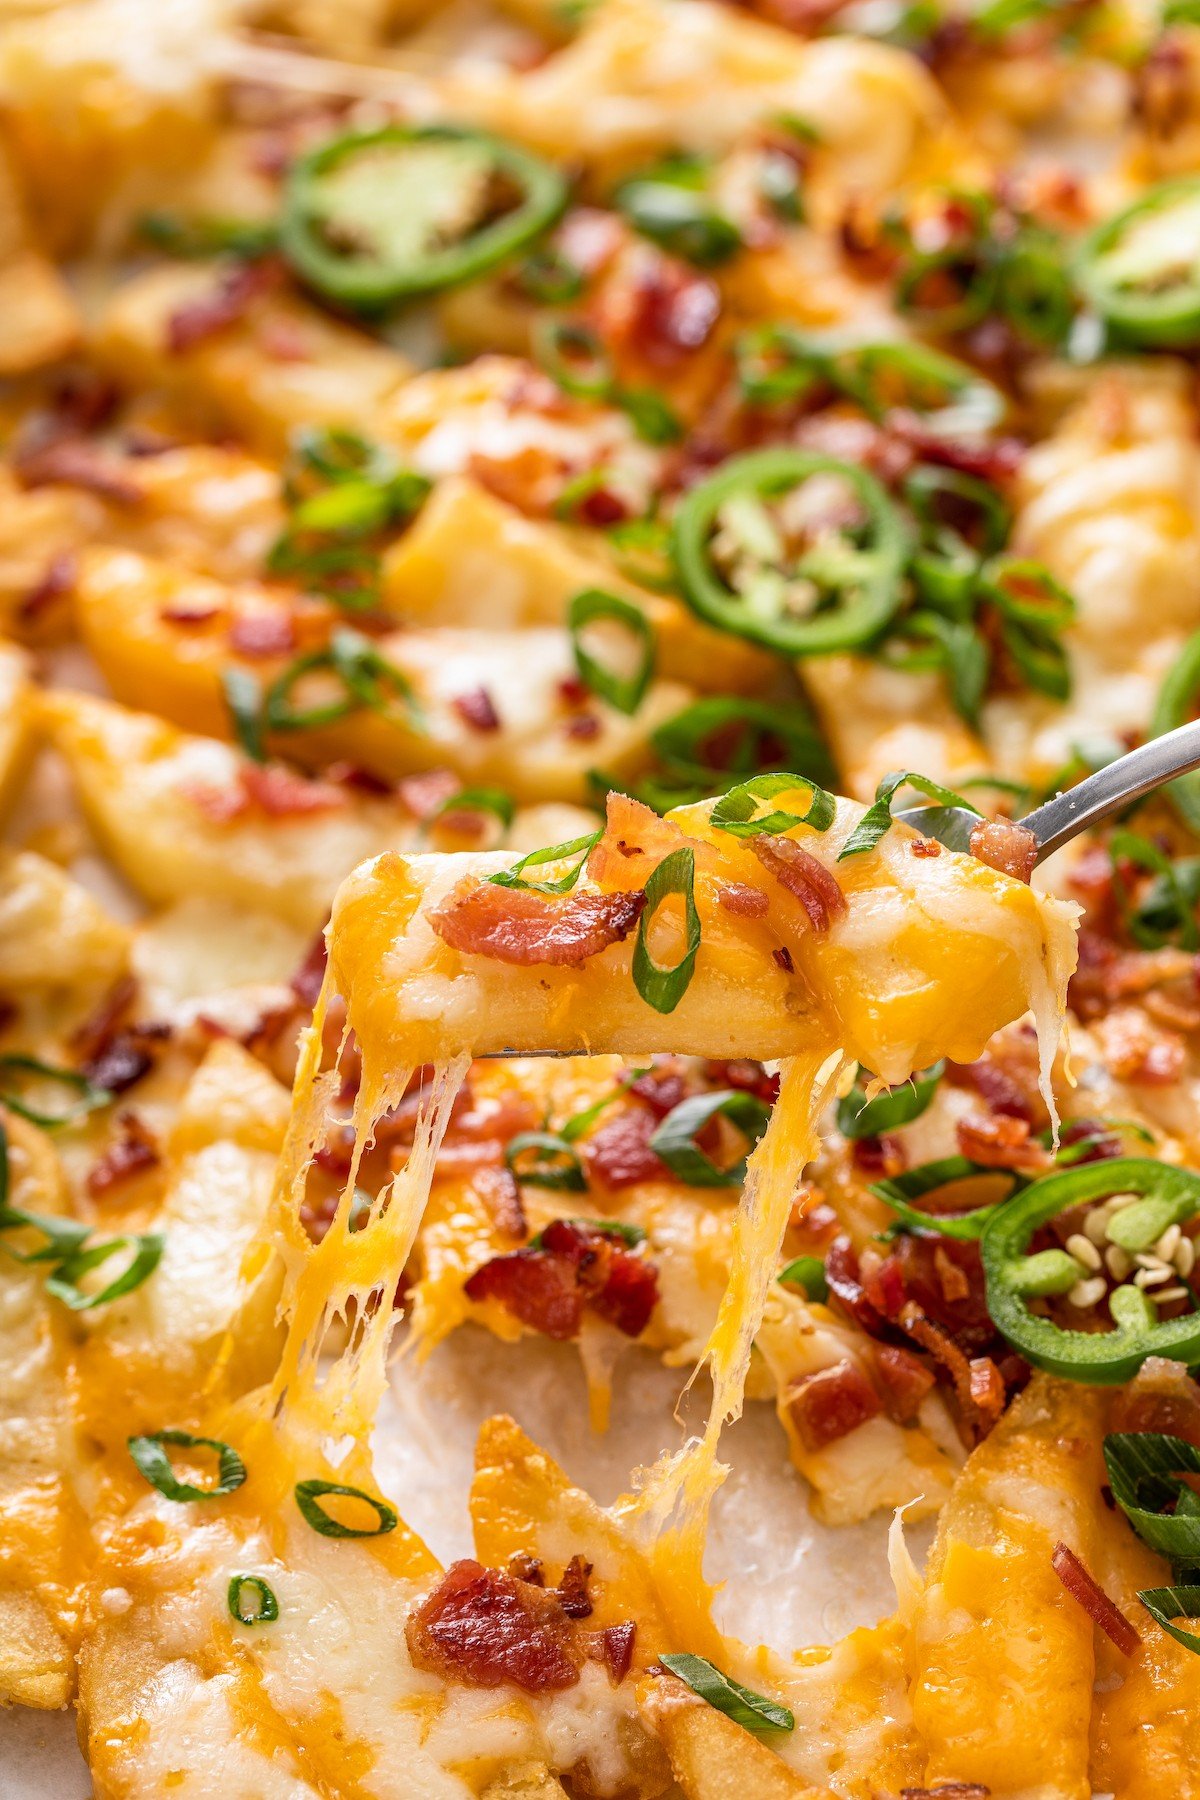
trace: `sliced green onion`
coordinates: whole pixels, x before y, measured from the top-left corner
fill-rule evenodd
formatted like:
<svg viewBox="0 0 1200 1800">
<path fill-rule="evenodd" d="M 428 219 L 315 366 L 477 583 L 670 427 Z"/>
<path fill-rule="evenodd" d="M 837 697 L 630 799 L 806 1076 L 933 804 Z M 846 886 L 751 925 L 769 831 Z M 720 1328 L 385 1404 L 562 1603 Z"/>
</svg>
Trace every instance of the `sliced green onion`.
<svg viewBox="0 0 1200 1800">
<path fill-rule="evenodd" d="M 676 162 L 625 182 L 616 192 L 616 205 L 638 232 L 680 258 L 703 268 L 714 267 L 729 260 L 742 246 L 742 237 L 735 224 L 713 206 L 703 191 L 705 171 L 697 165 L 686 169 Z"/>
<path fill-rule="evenodd" d="M 1196 908 L 1200 895 L 1200 859 L 1171 859 L 1156 844 L 1130 830 L 1114 831 L 1108 847 L 1113 860 L 1125 860 L 1158 876 L 1141 905 L 1135 908 L 1129 902 L 1120 874 L 1114 866 L 1113 884 L 1131 935 L 1141 947 L 1151 949 L 1173 940 L 1185 951 L 1200 948 L 1200 933 L 1197 928 Z"/>
<path fill-rule="evenodd" d="M 628 1091 L 632 1086 L 648 1070 L 640 1069 L 632 1072 L 621 1080 L 611 1093 L 604 1095 L 594 1103 L 570 1116 L 560 1127 L 558 1134 L 567 1144 L 573 1144 L 588 1131 L 597 1118 Z"/>
<path fill-rule="evenodd" d="M 615 559 L 618 570 L 630 580 L 654 592 L 671 592 L 675 585 L 674 567 L 671 560 L 669 530 L 664 521 L 650 517 L 621 522 L 611 527 L 607 534 L 609 542 L 619 554 Z"/>
<path fill-rule="evenodd" d="M 690 1653 L 668 1653 L 659 1657 L 660 1662 L 714 1708 L 747 1730 L 757 1734 L 779 1731 L 789 1732 L 794 1729 L 794 1715 L 786 1706 L 748 1689 L 725 1675 L 706 1659 Z"/>
<path fill-rule="evenodd" d="M 563 843 L 528 853 L 509 870 L 499 872 L 487 878 L 493 883 L 504 887 L 555 895 L 564 894 L 573 889 L 592 849 L 604 835 L 602 827 L 595 832 Z M 524 871 L 528 868 L 539 868 L 571 858 L 578 858 L 564 876 L 545 881 L 524 880 Z"/>
<path fill-rule="evenodd" d="M 322 1536 L 340 1539 L 364 1538 L 384 1535 L 396 1529 L 399 1520 L 396 1511 L 380 1498 L 353 1486 L 311 1479 L 297 1484 L 294 1491 L 296 1502 L 307 1523 Z M 341 1523 L 330 1515 L 319 1502 L 326 1496 L 343 1496 L 359 1500 L 375 1511 L 379 1523 L 373 1528 L 354 1528 Z"/>
<path fill-rule="evenodd" d="M 901 1225 L 920 1234 L 943 1236 L 965 1242 L 978 1241 L 989 1221 L 1003 1204 L 1029 1182 L 1014 1170 L 999 1170 L 982 1165 L 962 1156 L 952 1156 L 923 1164 L 899 1176 L 869 1185 L 869 1192 L 895 1212 Z M 1010 1184 L 1006 1198 L 962 1213 L 930 1213 L 912 1203 L 928 1194 L 963 1180 L 981 1176 L 1004 1177 Z"/>
<path fill-rule="evenodd" d="M 830 354 L 793 327 L 781 324 L 769 324 L 742 333 L 735 342 L 734 351 L 738 380 L 744 397 L 756 406 L 804 399 L 830 379 Z"/>
<path fill-rule="evenodd" d="M 236 1574 L 230 1580 L 227 1591 L 227 1602 L 230 1615 L 243 1626 L 254 1626 L 272 1622 L 279 1618 L 279 1603 L 274 1591 L 264 1579 L 255 1575 Z M 242 1595 L 248 1590 L 253 1597 L 252 1610 L 247 1611 Z"/>
<path fill-rule="evenodd" d="M 554 244 L 545 244 L 530 252 L 517 266 L 511 276 L 513 284 L 523 296 L 539 304 L 562 305 L 576 299 L 583 293 L 586 283 L 585 274 Z"/>
<path fill-rule="evenodd" d="M 1200 1635 L 1184 1630 L 1173 1622 L 1180 1617 L 1195 1619 L 1200 1618 L 1200 1586 L 1183 1585 L 1140 1591 L 1138 1597 L 1157 1624 L 1182 1646 L 1194 1654 L 1200 1654 Z"/>
<path fill-rule="evenodd" d="M 839 1132 L 851 1141 L 871 1138 L 904 1126 L 922 1115 L 932 1102 L 945 1068 L 945 1060 L 940 1060 L 898 1087 L 867 1099 L 861 1073 L 850 1092 L 837 1103 L 837 1121 Z"/>
<path fill-rule="evenodd" d="M 156 210 L 140 216 L 135 223 L 138 235 L 156 248 L 177 259 L 204 259 L 226 255 L 249 261 L 265 256 L 277 246 L 278 234 L 275 223 L 210 217 L 187 218 L 165 210 Z"/>
<path fill-rule="evenodd" d="M 662 396 L 651 389 L 632 389 L 619 386 L 613 389 L 609 398 L 628 415 L 639 438 L 652 445 L 663 446 L 678 442 L 683 437 L 683 426 L 678 416 Z"/>
<path fill-rule="evenodd" d="M 127 1442 L 132 1459 L 145 1480 L 168 1500 L 179 1503 L 219 1498 L 233 1492 L 245 1482 L 247 1473 L 244 1463 L 235 1449 L 223 1441 L 194 1435 L 183 1430 L 169 1429 L 152 1434 L 130 1437 Z M 194 1447 L 212 1450 L 218 1457 L 217 1481 L 213 1485 L 201 1486 L 179 1481 L 165 1446 Z"/>
<path fill-rule="evenodd" d="M 649 1140 L 649 1148 L 680 1179 L 692 1187 L 740 1187 L 746 1178 L 748 1154 L 760 1140 L 770 1120 L 770 1108 L 752 1094 L 735 1089 L 691 1096 L 678 1104 L 665 1116 Z M 748 1141 L 748 1152 L 727 1170 L 717 1166 L 699 1146 L 696 1139 L 707 1124 L 719 1115 L 730 1120 Z"/>
<path fill-rule="evenodd" d="M 659 1013 L 668 1014 L 676 1008 L 690 984 L 701 939 L 701 923 L 694 896 L 694 854 L 689 847 L 670 852 L 651 874 L 645 886 L 646 903 L 639 922 L 632 960 L 632 978 L 640 997 Z M 672 895 L 680 895 L 684 901 L 685 921 L 685 949 L 680 961 L 672 966 L 661 965 L 652 958 L 647 941 L 648 928 L 661 905 Z"/>
<path fill-rule="evenodd" d="M 996 556 L 984 565 L 979 577 L 979 585 L 983 595 L 991 601 L 1003 617 L 1019 624 L 1051 631 L 1061 630 L 1077 619 L 1078 607 L 1074 598 L 1041 562 L 1007 556 Z"/>
<path fill-rule="evenodd" d="M 587 1187 L 586 1175 L 578 1156 L 567 1139 L 559 1134 L 532 1131 L 519 1133 L 510 1140 L 505 1150 L 505 1164 L 518 1181 L 524 1184 L 560 1191 L 585 1191 Z M 533 1162 L 524 1161 L 532 1152 Z"/>
<path fill-rule="evenodd" d="M 627 600 L 599 589 L 588 589 L 573 596 L 569 604 L 567 619 L 577 673 L 589 689 L 625 715 L 633 715 L 640 705 L 653 675 L 656 651 L 656 635 L 653 625 L 641 609 Z M 585 646 L 582 635 L 585 627 L 597 620 L 613 621 L 630 633 L 638 647 L 638 663 L 631 674 L 623 675 L 601 663 Z"/>
<path fill-rule="evenodd" d="M 800 776 L 780 772 L 757 776 L 730 789 L 714 804 L 709 821 L 714 827 L 738 837 L 781 834 L 799 825 L 806 825 L 817 831 L 827 831 L 837 814 L 834 797 L 824 789 Z M 760 816 L 756 812 L 758 802 L 784 792 L 792 792 L 799 787 L 808 787 L 811 798 L 804 813 L 773 811 Z"/>
<path fill-rule="evenodd" d="M 828 1299 L 829 1289 L 824 1263 L 820 1258 L 810 1255 L 804 1255 L 789 1262 L 780 1272 L 777 1279 L 780 1284 L 802 1288 L 809 1301 L 824 1302 Z"/>
<path fill-rule="evenodd" d="M 615 386 L 615 375 L 609 356 L 596 332 L 582 322 L 548 319 L 538 323 L 534 333 L 534 349 L 541 366 L 556 384 L 572 397 L 600 400 L 609 398 Z"/>
<path fill-rule="evenodd" d="M 32 1123 L 45 1129 L 52 1129 L 69 1124 L 110 1103 L 113 1097 L 110 1091 L 94 1084 L 81 1072 L 52 1065 L 30 1056 L 12 1053 L 0 1056 L 0 1104 Z M 78 1097 L 64 1112 L 45 1112 L 22 1098 L 18 1089 L 25 1086 L 27 1077 L 59 1084 Z"/>
<path fill-rule="evenodd" d="M 267 759 L 264 744 L 264 701 L 262 687 L 257 678 L 248 671 L 236 668 L 227 668 L 222 671 L 221 678 L 224 700 L 230 715 L 236 741 L 245 755 L 255 762 L 264 763 Z"/>
<path fill-rule="evenodd" d="M 495 818 L 500 826 L 502 838 L 509 831 L 515 818 L 516 804 L 512 796 L 502 789 L 480 788 L 464 788 L 440 801 L 421 821 L 416 837 L 418 842 L 423 842 L 437 822 L 447 816 L 462 813 L 488 814 Z"/>
<path fill-rule="evenodd" d="M 163 1235 L 151 1233 L 116 1237 L 96 1243 L 81 1245 L 66 1256 L 46 1279 L 45 1290 L 75 1312 L 88 1311 L 111 1302 L 133 1291 L 144 1283 L 157 1267 L 164 1251 L 165 1241 Z M 130 1249 L 133 1254 L 126 1268 L 102 1289 L 93 1293 L 79 1286 L 83 1277 L 109 1261 L 115 1254 Z"/>
<path fill-rule="evenodd" d="M 962 807 L 978 816 L 982 816 L 971 802 L 943 785 L 912 771 L 892 771 L 884 776 L 877 786 L 875 798 L 839 854 L 838 861 L 873 850 L 892 826 L 892 806 L 896 792 L 908 784 L 947 807 Z"/>
<path fill-rule="evenodd" d="M 24 1229 L 36 1231 L 45 1237 L 46 1241 L 42 1248 L 31 1251 L 19 1251 L 5 1241 L 4 1249 L 16 1261 L 28 1264 L 46 1262 L 59 1263 L 79 1249 L 90 1235 L 90 1227 L 74 1219 L 39 1214 L 0 1201 L 0 1233 Z M 0 1190 L 6 1192 L 6 1184 Z"/>
<path fill-rule="evenodd" d="M 1200 1474 L 1200 1449 L 1185 1440 L 1157 1432 L 1113 1433 L 1104 1438 L 1104 1457 L 1112 1493 L 1138 1537 L 1178 1568 L 1200 1563 L 1200 1499 L 1182 1476 Z"/>
</svg>

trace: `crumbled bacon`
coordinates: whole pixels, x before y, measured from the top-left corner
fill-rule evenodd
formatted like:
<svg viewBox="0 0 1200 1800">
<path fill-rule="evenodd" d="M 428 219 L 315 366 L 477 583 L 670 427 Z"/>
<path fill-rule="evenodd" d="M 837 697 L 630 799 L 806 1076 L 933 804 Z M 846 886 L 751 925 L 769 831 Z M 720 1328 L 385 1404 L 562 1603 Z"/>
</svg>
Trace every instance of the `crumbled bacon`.
<svg viewBox="0 0 1200 1800">
<path fill-rule="evenodd" d="M 847 911 L 847 903 L 836 878 L 810 853 L 792 839 L 759 833 L 748 839 L 749 847 L 778 882 L 799 900 L 815 932 L 826 932 L 834 919 Z"/>
<path fill-rule="evenodd" d="M 455 696 L 452 703 L 462 719 L 474 730 L 485 733 L 493 732 L 499 729 L 501 720 L 486 686 L 480 686 L 474 689 Z"/>
<path fill-rule="evenodd" d="M 448 800 L 462 789 L 461 779 L 451 771 L 434 769 L 402 778 L 397 785 L 397 796 L 417 821 L 427 821 Z"/>
<path fill-rule="evenodd" d="M 197 628 L 208 625 L 225 614 L 226 607 L 217 601 L 197 600 L 186 598 L 161 606 L 158 611 L 159 619 L 165 623 L 186 628 Z"/>
<path fill-rule="evenodd" d="M 57 600 L 69 593 L 75 585 L 78 571 L 78 560 L 74 552 L 67 550 L 52 555 L 41 577 L 22 595 L 17 613 L 22 623 L 31 624 Z"/>
<path fill-rule="evenodd" d="M 236 653 L 252 658 L 277 656 L 291 653 L 296 647 L 296 635 L 292 618 L 285 610 L 242 614 L 232 621 L 228 634 L 229 647 Z"/>
<path fill-rule="evenodd" d="M 874 1336 L 880 1334 L 884 1324 L 884 1319 L 868 1299 L 860 1277 L 861 1273 L 859 1258 L 848 1235 L 838 1234 L 827 1251 L 825 1267 L 826 1279 L 831 1293 L 850 1317 L 863 1329 Z"/>
<path fill-rule="evenodd" d="M 672 1179 L 670 1170 L 649 1147 L 649 1140 L 657 1129 L 658 1118 L 645 1107 L 622 1107 L 580 1145 L 590 1179 L 613 1191 L 647 1181 Z"/>
<path fill-rule="evenodd" d="M 123 1110 L 117 1121 L 121 1134 L 105 1151 L 89 1172 L 86 1185 L 89 1196 L 95 1199 L 102 1199 L 125 1182 L 159 1164 L 160 1154 L 157 1139 L 134 1113 Z"/>
<path fill-rule="evenodd" d="M 563 725 L 564 734 L 573 740 L 580 741 L 591 741 L 600 734 L 602 728 L 600 718 L 588 711 L 581 711 L 572 715 Z"/>
<path fill-rule="evenodd" d="M 281 764 L 258 765 L 248 763 L 240 772 L 240 780 L 248 799 L 270 817 L 291 817 L 338 809 L 346 804 L 346 796 L 342 790 L 330 784 L 303 776 Z"/>
<path fill-rule="evenodd" d="M 590 1617 L 593 1611 L 593 1605 L 589 1595 L 588 1587 L 593 1565 L 585 1560 L 583 1556 L 576 1554 L 571 1557 L 555 1590 L 562 1610 L 568 1618 L 579 1620 Z"/>
<path fill-rule="evenodd" d="M 80 1061 L 85 1062 L 95 1059 L 116 1034 L 137 996 L 137 980 L 131 975 L 123 975 L 111 988 L 94 1012 L 77 1027 L 72 1036 L 72 1048 Z"/>
<path fill-rule="evenodd" d="M 248 810 L 249 801 L 240 781 L 235 778 L 222 786 L 204 782 L 186 782 L 179 784 L 178 794 L 213 824 L 221 825 L 230 823 Z"/>
<path fill-rule="evenodd" d="M 846 1436 L 881 1412 L 881 1402 L 873 1387 L 855 1363 L 847 1359 L 801 1377 L 790 1384 L 786 1396 L 786 1411 L 806 1450 L 815 1453 Z"/>
<path fill-rule="evenodd" d="M 955 1130 L 959 1147 L 963 1155 L 986 1167 L 1027 1171 L 1046 1169 L 1052 1161 L 1050 1154 L 1031 1135 L 1029 1121 L 1004 1115 L 974 1115 L 956 1122 Z"/>
<path fill-rule="evenodd" d="M 1112 1412 L 1111 1429 L 1116 1432 L 1151 1432 L 1174 1436 L 1200 1447 L 1200 1389 L 1184 1364 L 1156 1356 L 1147 1358 L 1132 1382 L 1117 1392 Z"/>
<path fill-rule="evenodd" d="M 1011 1068 L 989 1056 L 970 1064 L 947 1064 L 946 1079 L 955 1085 L 970 1087 L 985 1100 L 991 1112 L 1032 1124 L 1034 1116 L 1034 1096 L 1022 1084 Z"/>
<path fill-rule="evenodd" d="M 721 303 L 720 291 L 711 279 L 662 254 L 639 245 L 632 280 L 624 280 L 620 274 L 603 295 L 600 306 L 602 337 L 625 345 L 633 355 L 653 366 L 672 367 L 705 346 L 720 317 Z"/>
<path fill-rule="evenodd" d="M 941 854 L 942 846 L 936 839 L 928 839 L 917 837 L 911 842 L 911 851 L 914 856 L 923 859 L 929 859 L 937 857 Z"/>
<path fill-rule="evenodd" d="M 990 1800 L 992 1790 L 984 1784 L 952 1781 L 938 1783 L 935 1787 L 905 1787 L 900 1792 L 900 1800 Z"/>
<path fill-rule="evenodd" d="M 789 974 L 794 973 L 794 963 L 789 949 L 784 945 L 773 949 L 771 953 L 772 959 L 784 972 Z"/>
<path fill-rule="evenodd" d="M 513 1172 L 505 1167 L 482 1167 L 476 1172 L 472 1181 L 472 1188 L 481 1201 L 492 1223 L 502 1234 L 522 1240 L 529 1233 L 519 1185 Z"/>
<path fill-rule="evenodd" d="M 614 1685 L 619 1685 L 628 1674 L 631 1668 L 637 1629 L 636 1622 L 631 1620 L 603 1629 L 600 1634 L 601 1659 L 604 1663 Z"/>
<path fill-rule="evenodd" d="M 906 1296 L 969 1352 L 987 1351 L 994 1340 L 994 1331 L 986 1303 L 986 1293 L 978 1244 L 947 1238 L 934 1238 L 905 1234 L 896 1240 L 891 1253 L 902 1275 Z M 966 1288 L 947 1279 L 946 1270 L 951 1267 L 958 1271 Z"/>
<path fill-rule="evenodd" d="M 658 1298 L 657 1273 L 653 1265 L 598 1228 L 581 1221 L 555 1220 L 541 1233 L 541 1243 L 489 1260 L 471 1275 L 465 1285 L 466 1296 L 474 1302 L 494 1298 L 522 1322 L 546 1336 L 561 1341 L 579 1335 L 585 1305 L 630 1337 L 637 1337 L 646 1326 Z"/>
<path fill-rule="evenodd" d="M 856 1170 L 873 1181 L 893 1178 L 907 1167 L 907 1153 L 903 1141 L 893 1133 L 880 1133 L 851 1141 L 851 1154 Z"/>
<path fill-rule="evenodd" d="M 282 281 L 283 265 L 274 259 L 263 258 L 254 262 L 238 264 L 221 272 L 213 288 L 173 310 L 167 322 L 167 347 L 170 355 L 181 355 L 242 322 L 254 302 Z"/>
<path fill-rule="evenodd" d="M 717 889 L 718 904 L 737 917 L 761 917 L 769 911 L 769 901 L 767 895 L 760 889 L 741 882 L 719 882 Z"/>
<path fill-rule="evenodd" d="M 1014 879 L 1028 883 L 1038 858 L 1039 846 L 1034 834 L 1018 823 L 1002 819 L 993 821 L 983 820 L 972 829 L 969 842 L 970 852 L 981 862 Z"/>
<path fill-rule="evenodd" d="M 923 1401 L 935 1384 L 935 1375 L 918 1356 L 901 1346 L 888 1344 L 876 1344 L 873 1348 L 876 1383 L 888 1416 L 898 1423 L 909 1424 L 916 1418 Z"/>
<path fill-rule="evenodd" d="M 923 460 L 942 465 L 998 485 L 1008 483 L 1019 468 L 1025 453 L 1025 446 L 1020 440 L 1009 437 L 992 440 L 955 438 L 931 429 L 917 413 L 901 408 L 887 414 L 887 428 L 896 434 Z"/>
<path fill-rule="evenodd" d="M 723 1060 L 707 1060 L 704 1066 L 705 1079 L 717 1087 L 728 1087 L 751 1093 L 768 1105 L 774 1105 L 779 1096 L 780 1080 L 778 1074 L 769 1074 L 760 1062 L 747 1058 Z"/>
<path fill-rule="evenodd" d="M 1059 1541 L 1052 1555 L 1052 1565 L 1062 1584 L 1093 1621 L 1104 1632 L 1123 1655 L 1132 1656 L 1142 1643 L 1141 1635 L 1099 1585 L 1079 1558 L 1064 1542 Z"/>
<path fill-rule="evenodd" d="M 866 418 L 834 409 L 819 412 L 801 421 L 794 435 L 797 445 L 841 460 L 863 465 L 889 487 L 897 485 L 912 468 L 915 458 L 911 448 L 894 435 Z"/>
<path fill-rule="evenodd" d="M 451 1565 L 439 1585 L 410 1616 L 404 1630 L 413 1665 L 450 1680 L 488 1689 L 512 1684 L 529 1693 L 564 1690 L 579 1681 L 579 1668 L 570 1653 L 570 1628 L 556 1600 L 532 1586 L 466 1558 Z"/>
<path fill-rule="evenodd" d="M 1179 1079 L 1186 1062 L 1186 1044 L 1176 1033 L 1155 1026 L 1137 1007 L 1123 1006 L 1114 1009 L 1096 1023 L 1095 1027 L 1103 1059 L 1111 1074 L 1118 1080 L 1137 1085 L 1168 1086 Z"/>
<path fill-rule="evenodd" d="M 467 882 L 456 888 L 449 898 L 428 915 L 433 930 L 454 949 L 518 966 L 548 965 L 575 966 L 626 938 L 637 924 L 645 905 L 645 892 L 575 894 L 562 899 L 546 897 L 531 891 L 503 888 L 491 882 Z"/>
<path fill-rule="evenodd" d="M 902 1329 L 946 1370 L 952 1384 L 963 1423 L 982 1437 L 995 1423 L 1003 1409 L 1005 1398 L 1004 1384 L 990 1359 L 968 1359 L 959 1345 L 945 1328 L 926 1316 L 915 1302 L 909 1301 L 901 1311 L 898 1321 Z"/>
<path fill-rule="evenodd" d="M 81 1071 L 93 1085 L 114 1094 L 124 1092 L 141 1080 L 153 1066 L 153 1057 L 147 1047 L 143 1033 L 136 1029 L 117 1032 L 97 1055 L 84 1064 Z"/>
<path fill-rule="evenodd" d="M 626 520 L 629 515 L 629 507 L 623 498 L 607 486 L 599 485 L 590 489 L 576 504 L 575 513 L 580 520 L 598 529 L 607 529 Z"/>
<path fill-rule="evenodd" d="M 64 438 L 15 457 L 15 470 L 24 487 L 31 488 L 52 485 L 66 485 L 89 492 L 118 507 L 131 508 L 138 506 L 144 498 L 142 490 L 111 455 L 84 439 Z"/>
</svg>

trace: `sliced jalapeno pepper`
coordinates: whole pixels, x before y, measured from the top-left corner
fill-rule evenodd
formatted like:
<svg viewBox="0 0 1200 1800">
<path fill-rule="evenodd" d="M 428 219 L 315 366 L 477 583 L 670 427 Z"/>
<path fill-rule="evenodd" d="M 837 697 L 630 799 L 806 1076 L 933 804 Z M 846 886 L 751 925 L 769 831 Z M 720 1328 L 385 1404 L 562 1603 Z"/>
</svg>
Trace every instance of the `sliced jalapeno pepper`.
<svg viewBox="0 0 1200 1800">
<path fill-rule="evenodd" d="M 1128 1251 L 1149 1248 L 1172 1223 L 1184 1224 L 1200 1213 L 1200 1174 L 1144 1158 L 1119 1158 L 1059 1171 L 1037 1181 L 1002 1205 L 987 1223 L 980 1241 L 989 1313 L 998 1330 L 1030 1362 L 1051 1373 L 1086 1384 L 1111 1385 L 1129 1381 L 1149 1356 L 1163 1356 L 1188 1363 L 1200 1361 L 1200 1310 L 1167 1322 L 1158 1319 L 1151 1296 L 1134 1285 L 1117 1286 L 1108 1297 L 1114 1330 L 1093 1333 L 1066 1329 L 1030 1310 L 1029 1299 L 1067 1292 L 1083 1271 L 1065 1251 L 1045 1250 L 1031 1256 L 1027 1249 L 1036 1232 L 1068 1208 L 1128 1193 L 1135 1197 L 1108 1220 L 1109 1237 Z"/>
<path fill-rule="evenodd" d="M 281 231 L 282 250 L 302 278 L 327 299 L 364 310 L 379 309 L 405 297 L 427 293 L 472 279 L 526 244 L 555 221 L 566 204 L 568 189 L 563 176 L 552 166 L 523 149 L 486 134 L 446 126 L 388 127 L 339 135 L 297 161 L 288 178 Z"/>
<path fill-rule="evenodd" d="M 901 601 L 901 580 L 910 545 L 909 530 L 878 481 L 863 469 L 817 453 L 779 448 L 735 457 L 683 499 L 674 522 L 672 551 L 684 594 L 693 611 L 712 624 L 791 656 L 822 654 L 859 645 L 877 635 L 895 614 Z M 818 509 L 810 521 L 799 518 L 800 546 L 793 554 L 764 503 L 797 489 L 815 477 L 849 492 L 859 520 L 847 527 L 837 507 L 825 520 Z"/>
<path fill-rule="evenodd" d="M 1185 346 L 1200 343 L 1200 176 L 1193 175 L 1167 181 L 1098 226 L 1082 243 L 1076 270 L 1078 285 L 1097 312 L 1128 342 L 1154 346 Z"/>
</svg>

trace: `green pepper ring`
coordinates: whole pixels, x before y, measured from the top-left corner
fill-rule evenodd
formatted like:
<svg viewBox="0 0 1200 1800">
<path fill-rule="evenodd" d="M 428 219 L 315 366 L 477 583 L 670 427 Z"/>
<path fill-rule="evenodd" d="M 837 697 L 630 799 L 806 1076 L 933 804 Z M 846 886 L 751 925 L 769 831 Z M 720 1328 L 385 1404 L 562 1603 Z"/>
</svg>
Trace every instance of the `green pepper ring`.
<svg viewBox="0 0 1200 1800">
<path fill-rule="evenodd" d="M 1075 270 L 1077 283 L 1090 303 L 1125 340 L 1138 344 L 1182 347 L 1200 342 L 1200 277 L 1195 276 L 1160 293 L 1143 292 L 1125 296 L 1104 273 L 1105 259 L 1118 247 L 1128 224 L 1148 213 L 1171 207 L 1178 201 L 1200 199 L 1200 176 L 1192 175 L 1164 182 L 1095 228 L 1080 245 Z"/>
<path fill-rule="evenodd" d="M 865 470 L 826 455 L 801 450 L 772 449 L 731 458 L 711 477 L 690 491 L 679 506 L 672 530 L 672 553 L 685 598 L 693 611 L 709 623 L 787 655 L 808 656 L 848 649 L 874 638 L 896 613 L 901 600 L 901 575 L 911 547 L 908 529 L 879 482 Z M 779 493 L 816 474 L 833 473 L 847 482 L 864 506 L 873 532 L 878 570 L 857 597 L 830 614 L 792 621 L 756 619 L 713 571 L 707 549 L 711 527 L 720 508 L 732 493 L 747 489 L 758 495 Z"/>
<path fill-rule="evenodd" d="M 330 300 L 365 310 L 381 309 L 404 297 L 428 293 L 471 280 L 531 241 L 558 219 L 568 200 L 568 185 L 558 170 L 530 152 L 485 133 L 444 126 L 412 128 L 391 126 L 347 133 L 321 145 L 295 163 L 288 175 L 280 234 L 281 247 L 288 260 L 309 285 Z M 495 167 L 513 179 L 524 195 L 519 206 L 458 244 L 425 256 L 417 264 L 397 269 L 371 255 L 341 256 L 324 246 L 310 216 L 310 199 L 324 176 L 349 156 L 376 145 L 435 141 L 466 141 L 487 149 Z"/>
<path fill-rule="evenodd" d="M 1013 1282 L 1033 1234 L 1066 1208 L 1117 1193 L 1154 1194 L 1196 1212 L 1200 1210 L 1200 1174 L 1146 1158 L 1118 1158 L 1072 1168 L 1043 1177 L 1001 1205 L 985 1227 L 980 1244 L 990 1316 L 1000 1333 L 1029 1361 L 1052 1374 L 1090 1385 L 1118 1385 L 1132 1378 L 1151 1354 L 1193 1364 L 1200 1360 L 1200 1312 L 1145 1327 L 1119 1326 L 1111 1332 L 1093 1333 L 1069 1330 L 1033 1313 Z"/>
</svg>

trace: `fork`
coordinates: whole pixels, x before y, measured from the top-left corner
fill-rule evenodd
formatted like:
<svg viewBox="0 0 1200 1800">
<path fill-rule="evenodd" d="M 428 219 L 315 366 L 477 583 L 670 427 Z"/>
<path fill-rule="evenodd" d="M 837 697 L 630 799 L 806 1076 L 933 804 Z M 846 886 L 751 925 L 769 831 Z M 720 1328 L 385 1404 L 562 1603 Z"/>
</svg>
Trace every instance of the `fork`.
<svg viewBox="0 0 1200 1800">
<path fill-rule="evenodd" d="M 1200 719 L 1182 725 L 1134 749 L 1016 821 L 1036 838 L 1038 863 L 1078 835 L 1120 811 L 1147 794 L 1200 767 Z M 968 852 L 971 832 L 980 821 L 978 815 L 961 806 L 923 805 L 897 811 L 894 816 L 954 850 Z"/>
</svg>

